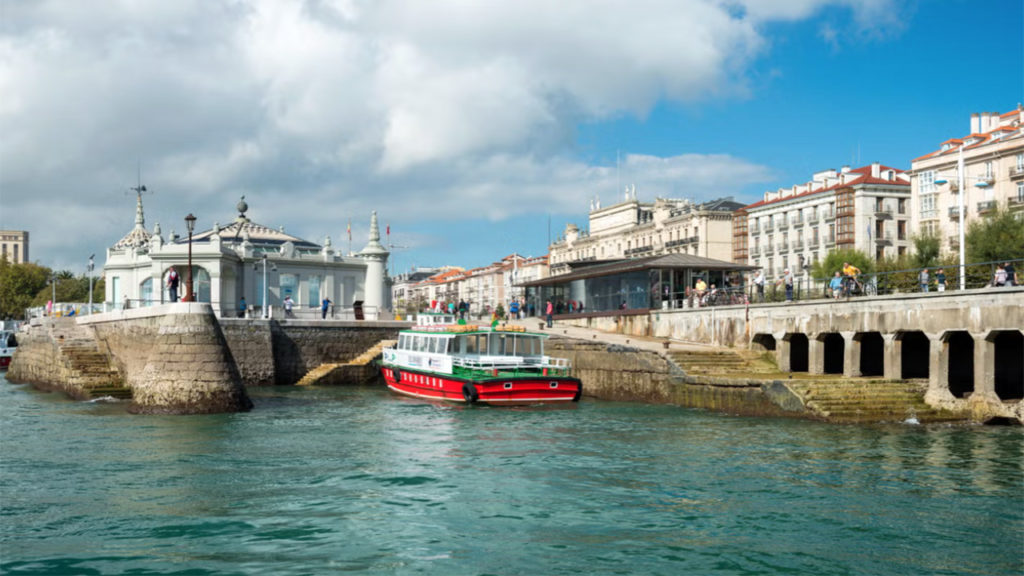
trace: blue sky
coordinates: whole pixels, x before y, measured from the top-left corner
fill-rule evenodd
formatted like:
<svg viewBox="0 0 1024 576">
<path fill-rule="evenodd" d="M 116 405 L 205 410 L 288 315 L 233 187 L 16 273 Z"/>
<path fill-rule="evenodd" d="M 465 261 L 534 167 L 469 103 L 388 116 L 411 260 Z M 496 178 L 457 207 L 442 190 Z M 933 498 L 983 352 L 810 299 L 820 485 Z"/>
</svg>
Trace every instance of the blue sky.
<svg viewBox="0 0 1024 576">
<path fill-rule="evenodd" d="M 641 200 L 673 195 L 705 200 L 727 195 L 753 203 L 768 189 L 805 182 L 817 170 L 875 161 L 901 168 L 948 138 L 966 134 L 971 112 L 1011 110 L 1024 99 L 1024 9 L 1020 0 L 895 2 L 887 0 L 640 0 L 628 3 L 548 2 L 485 3 L 336 0 L 160 3 L 128 1 L 99 4 L 53 1 L 0 5 L 0 200 L 0 227 L 30 230 L 34 261 L 79 272 L 90 252 L 102 253 L 132 227 L 135 199 L 124 194 L 141 164 L 144 183 L 157 193 L 146 198 L 147 227 L 159 221 L 166 235 L 188 211 L 198 214 L 200 228 L 231 220 L 238 197 L 244 193 L 253 219 L 320 243 L 329 234 L 336 246 L 346 247 L 345 228 L 351 218 L 355 249 L 365 243 L 370 210 L 391 226 L 396 273 L 413 266 L 481 266 L 511 253 L 540 255 L 569 221 L 584 225 L 591 197 L 611 205 L 625 184 L 636 184 Z"/>
</svg>

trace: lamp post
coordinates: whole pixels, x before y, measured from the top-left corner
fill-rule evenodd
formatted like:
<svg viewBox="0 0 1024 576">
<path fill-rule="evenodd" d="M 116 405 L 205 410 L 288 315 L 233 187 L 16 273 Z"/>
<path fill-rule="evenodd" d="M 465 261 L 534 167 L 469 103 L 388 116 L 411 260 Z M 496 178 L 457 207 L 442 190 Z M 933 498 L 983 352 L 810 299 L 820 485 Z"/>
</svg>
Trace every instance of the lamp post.
<svg viewBox="0 0 1024 576">
<path fill-rule="evenodd" d="M 50 315 L 52 316 L 56 308 L 57 302 L 56 304 L 55 290 L 58 278 L 56 271 L 53 271 L 51 278 L 51 292 L 52 290 Z"/>
<path fill-rule="evenodd" d="M 91 316 L 93 309 L 93 287 L 92 276 L 94 269 L 94 258 L 95 254 L 91 254 L 89 258 L 88 265 L 87 270 L 88 268 L 89 295 L 89 313 Z"/>
<path fill-rule="evenodd" d="M 183 300 L 187 302 L 194 302 L 193 284 L 192 261 L 192 239 L 196 218 L 193 214 L 189 213 L 185 218 L 185 220 L 189 235 L 188 254 L 188 276 L 185 296 Z"/>
<path fill-rule="evenodd" d="M 959 241 L 959 290 L 966 290 L 965 245 L 965 225 L 966 214 L 964 203 L 964 197 L 966 193 L 965 186 L 965 172 L 963 152 L 963 144 L 960 145 L 957 165 L 958 187 L 958 201 L 959 223 L 958 231 Z M 979 188 L 984 188 L 988 186 L 987 180 L 978 178 L 974 185 Z M 940 177 L 934 180 L 934 184 L 941 185 L 946 184 L 948 180 Z"/>
<path fill-rule="evenodd" d="M 267 269 L 268 257 L 265 252 L 262 257 L 263 269 L 263 275 L 262 306 L 263 318 L 266 319 L 269 317 L 267 302 Z"/>
</svg>

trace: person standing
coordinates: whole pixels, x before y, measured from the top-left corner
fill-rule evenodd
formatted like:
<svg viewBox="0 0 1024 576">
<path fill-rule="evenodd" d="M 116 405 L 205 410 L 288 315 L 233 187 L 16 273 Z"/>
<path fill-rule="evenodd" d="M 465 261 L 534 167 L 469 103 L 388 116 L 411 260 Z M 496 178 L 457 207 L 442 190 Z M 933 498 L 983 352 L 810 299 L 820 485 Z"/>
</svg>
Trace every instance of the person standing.
<svg viewBox="0 0 1024 576">
<path fill-rule="evenodd" d="M 1003 287 L 1006 283 L 1007 275 L 1005 270 L 1002 265 L 997 265 L 997 267 L 994 276 L 994 286 L 999 287 Z"/>
<path fill-rule="evenodd" d="M 829 287 L 832 291 L 834 299 L 838 300 L 842 293 L 842 288 L 843 280 L 840 272 L 836 271 L 834 276 L 829 283 Z"/>
<path fill-rule="evenodd" d="M 330 306 L 333 302 L 328 298 L 324 297 L 322 301 L 321 307 L 322 313 L 322 319 L 326 319 L 326 315 L 328 310 Z"/>
<path fill-rule="evenodd" d="M 787 267 L 784 271 L 784 274 L 782 280 L 784 284 L 786 301 L 791 302 L 793 301 L 793 297 L 794 277 L 791 271 Z"/>
<path fill-rule="evenodd" d="M 919 275 L 919 281 L 921 292 L 928 293 L 929 291 L 929 277 L 928 268 L 923 268 Z"/>
<path fill-rule="evenodd" d="M 170 300 L 172 302 L 178 302 L 178 295 L 179 277 L 174 267 L 172 265 L 169 269 L 167 282 L 167 286 L 169 290 Z"/>
<path fill-rule="evenodd" d="M 464 320 L 468 307 L 464 299 L 460 299 L 460 302 L 458 306 L 459 318 Z"/>
<path fill-rule="evenodd" d="M 247 304 L 244 296 L 240 298 L 238 309 L 239 318 L 245 318 L 247 309 Z"/>
<path fill-rule="evenodd" d="M 756 288 L 758 302 L 764 303 L 764 291 L 765 279 L 762 271 L 758 270 L 753 280 L 753 282 Z"/>
<path fill-rule="evenodd" d="M 946 276 L 943 268 L 940 268 L 936 271 L 935 278 L 938 292 L 945 292 L 946 282 Z"/>
<path fill-rule="evenodd" d="M 1015 286 L 1018 284 L 1017 279 L 1015 268 L 1011 262 L 1006 262 L 1003 267 L 1007 277 L 1006 282 L 1006 286 Z"/>
<path fill-rule="evenodd" d="M 509 313 L 510 319 L 519 320 L 519 314 L 520 306 L 518 300 L 514 299 L 509 306 Z"/>
<path fill-rule="evenodd" d="M 283 306 L 285 313 L 285 318 L 293 318 L 293 308 L 294 302 L 291 296 L 287 295 L 283 302 Z"/>
<path fill-rule="evenodd" d="M 549 328 L 553 326 L 553 305 L 550 299 L 546 303 L 546 317 L 547 325 Z"/>
</svg>

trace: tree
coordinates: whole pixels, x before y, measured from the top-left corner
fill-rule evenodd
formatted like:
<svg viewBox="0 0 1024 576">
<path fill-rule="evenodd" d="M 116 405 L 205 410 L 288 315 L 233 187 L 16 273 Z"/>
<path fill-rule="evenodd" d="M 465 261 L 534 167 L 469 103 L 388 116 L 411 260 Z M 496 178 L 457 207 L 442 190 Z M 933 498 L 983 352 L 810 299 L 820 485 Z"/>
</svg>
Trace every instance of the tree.
<svg viewBox="0 0 1024 576">
<path fill-rule="evenodd" d="M 817 262 L 813 265 L 811 270 L 812 276 L 816 279 L 826 281 L 833 276 L 836 271 L 841 271 L 845 261 L 859 268 L 864 273 L 872 273 L 875 269 L 875 262 L 865 253 L 855 249 L 842 249 L 829 252 L 824 259 Z"/>
<path fill-rule="evenodd" d="M 965 235 L 965 249 L 967 262 L 978 263 L 1010 260 L 1020 258 L 1024 253 L 1024 221 L 1018 218 L 1013 212 L 996 209 L 988 216 L 971 222 Z"/>
<path fill-rule="evenodd" d="M 47 286 L 47 281 L 51 274 L 51 269 L 32 263 L 24 263 L 16 264 L 10 263 L 6 257 L 1 257 L 0 262 L 0 318 L 4 319 L 23 318 L 25 309 L 32 305 L 33 297 Z"/>
<path fill-rule="evenodd" d="M 919 268 L 931 267 L 935 265 L 939 257 L 941 241 L 937 235 L 924 233 L 913 237 L 913 241 L 915 246 L 915 253 L 913 259 L 914 267 Z"/>
</svg>

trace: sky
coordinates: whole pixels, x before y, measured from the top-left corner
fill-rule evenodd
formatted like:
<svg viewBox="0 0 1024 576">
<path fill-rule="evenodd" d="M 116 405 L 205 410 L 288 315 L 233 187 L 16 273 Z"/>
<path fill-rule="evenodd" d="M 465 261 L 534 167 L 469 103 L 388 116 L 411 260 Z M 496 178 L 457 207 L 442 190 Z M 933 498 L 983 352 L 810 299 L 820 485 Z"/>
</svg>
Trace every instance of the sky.
<svg viewBox="0 0 1024 576">
<path fill-rule="evenodd" d="M 949 138 L 967 135 L 971 112 L 1008 112 L 1024 100 L 1024 0 L 531 0 L 501 1 L 441 0 L 110 0 L 105 2 L 0 0 L 0 229 L 29 230 L 31 260 L 80 275 L 91 253 L 102 255 L 134 226 L 136 197 L 130 188 L 143 183 L 146 227 L 184 233 L 184 215 L 197 215 L 197 230 L 230 223 L 244 194 L 251 220 L 348 251 L 348 222 L 355 252 L 366 244 L 371 211 L 377 211 L 396 275 L 415 266 L 482 266 L 513 253 L 540 257 L 570 222 L 585 227 L 592 198 L 612 206 L 632 184 L 642 202 L 664 197 L 704 201 L 727 196 L 752 204 L 767 190 L 807 182 L 817 170 L 880 163 L 902 169 Z"/>
</svg>

